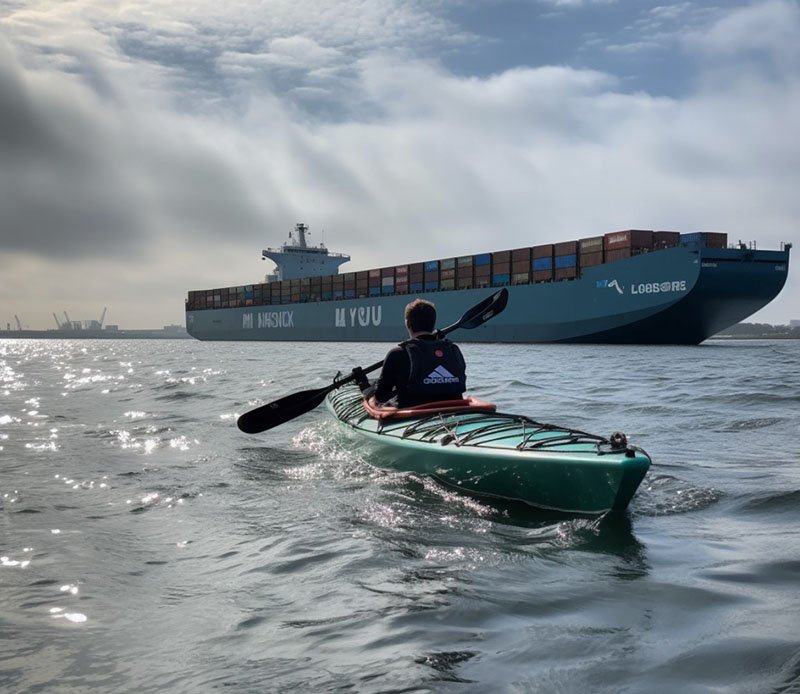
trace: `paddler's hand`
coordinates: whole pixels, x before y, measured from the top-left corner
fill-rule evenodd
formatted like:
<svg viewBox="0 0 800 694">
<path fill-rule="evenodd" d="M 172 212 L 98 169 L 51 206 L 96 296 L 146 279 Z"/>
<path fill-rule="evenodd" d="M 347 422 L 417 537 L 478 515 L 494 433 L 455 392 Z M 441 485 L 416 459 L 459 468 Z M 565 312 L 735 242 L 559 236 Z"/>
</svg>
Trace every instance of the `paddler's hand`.
<svg viewBox="0 0 800 694">
<path fill-rule="evenodd" d="M 355 367 L 352 371 L 352 375 L 354 376 L 356 384 L 358 385 L 362 393 L 370 387 L 370 383 L 365 373 L 361 367 Z"/>
</svg>

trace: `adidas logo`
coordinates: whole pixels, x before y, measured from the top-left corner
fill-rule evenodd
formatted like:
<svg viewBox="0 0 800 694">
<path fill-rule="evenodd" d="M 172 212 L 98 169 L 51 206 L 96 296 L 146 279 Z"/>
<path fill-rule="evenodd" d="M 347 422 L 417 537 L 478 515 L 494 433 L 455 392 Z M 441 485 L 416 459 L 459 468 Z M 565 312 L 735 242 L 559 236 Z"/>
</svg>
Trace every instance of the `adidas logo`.
<svg viewBox="0 0 800 694">
<path fill-rule="evenodd" d="M 434 384 L 442 384 L 459 383 L 459 378 L 455 376 L 442 366 L 438 366 L 435 370 L 430 373 L 422 382 L 427 385 Z"/>
</svg>

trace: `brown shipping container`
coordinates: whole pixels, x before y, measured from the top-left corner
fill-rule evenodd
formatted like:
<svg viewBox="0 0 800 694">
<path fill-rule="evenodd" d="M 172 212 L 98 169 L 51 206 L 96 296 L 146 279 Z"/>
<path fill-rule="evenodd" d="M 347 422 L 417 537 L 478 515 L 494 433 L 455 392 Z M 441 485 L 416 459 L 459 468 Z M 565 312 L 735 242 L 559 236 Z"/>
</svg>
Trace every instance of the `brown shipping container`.
<svg viewBox="0 0 800 694">
<path fill-rule="evenodd" d="M 504 261 L 502 262 L 495 262 L 493 265 L 493 274 L 509 274 L 511 265 L 509 261 Z"/>
<path fill-rule="evenodd" d="M 473 288 L 473 281 L 472 277 L 459 277 L 457 281 L 457 285 L 459 289 Z"/>
<path fill-rule="evenodd" d="M 580 267 L 590 267 L 603 264 L 603 258 L 604 254 L 602 250 L 596 252 L 586 253 L 582 252 L 580 255 Z"/>
<path fill-rule="evenodd" d="M 520 273 L 529 272 L 531 263 L 530 259 L 513 260 L 511 264 L 511 269 L 513 274 Z"/>
<path fill-rule="evenodd" d="M 409 283 L 420 283 L 424 281 L 424 272 L 410 272 L 408 279 Z"/>
<path fill-rule="evenodd" d="M 356 274 L 356 278 L 357 280 L 368 279 L 369 275 L 369 271 L 364 270 L 366 271 L 357 271 Z"/>
<path fill-rule="evenodd" d="M 553 244 L 548 244 L 544 245 L 534 246 L 532 249 L 532 255 L 534 259 L 540 258 L 553 257 L 554 253 L 554 249 Z"/>
<path fill-rule="evenodd" d="M 409 265 L 399 265 L 394 268 L 397 279 L 401 276 L 408 275 L 409 271 Z"/>
<path fill-rule="evenodd" d="M 511 254 L 512 262 L 527 261 L 529 262 L 531 257 L 531 249 L 532 248 L 528 247 L 511 250 Z"/>
<path fill-rule="evenodd" d="M 491 274 L 491 265 L 484 265 L 480 266 L 474 266 L 474 275 L 476 278 L 481 277 L 481 278 L 485 277 L 489 277 Z"/>
<path fill-rule="evenodd" d="M 581 239 L 579 242 L 580 253 L 585 254 L 594 253 L 598 251 L 602 251 L 604 247 L 604 236 L 597 236 Z"/>
<path fill-rule="evenodd" d="M 408 265 L 409 270 L 409 274 L 416 273 L 422 273 L 424 270 L 424 263 L 420 262 L 421 263 L 412 263 Z"/>
<path fill-rule="evenodd" d="M 708 248 L 722 249 L 727 247 L 727 233 L 711 232 L 706 232 L 705 237 L 705 243 Z"/>
<path fill-rule="evenodd" d="M 562 256 L 573 255 L 577 253 L 578 246 L 577 241 L 567 241 L 554 244 L 554 256 Z"/>
<path fill-rule="evenodd" d="M 574 279 L 576 276 L 576 269 L 573 265 L 572 267 L 560 268 L 555 268 L 555 279 L 556 281 L 568 279 Z"/>
<path fill-rule="evenodd" d="M 612 262 L 624 259 L 631 258 L 631 248 L 622 248 L 620 249 L 606 250 L 605 255 L 605 259 L 606 263 Z"/>
<path fill-rule="evenodd" d="M 552 268 L 547 270 L 537 270 L 533 272 L 533 278 L 534 282 L 553 281 L 553 272 Z"/>
<path fill-rule="evenodd" d="M 496 251 L 492 254 L 492 258 L 494 263 L 509 263 L 511 259 L 511 253 L 510 249 L 505 251 Z"/>
<path fill-rule="evenodd" d="M 424 273 L 424 280 L 427 282 L 433 282 L 439 280 L 439 271 L 435 270 L 431 270 L 433 271 L 428 271 Z"/>
<path fill-rule="evenodd" d="M 354 272 L 347 272 L 343 274 L 345 281 L 351 280 L 355 280 L 358 273 Z"/>
<path fill-rule="evenodd" d="M 655 231 L 653 234 L 653 248 L 658 249 L 675 247 L 679 245 L 680 241 L 680 232 L 664 231 Z"/>
<path fill-rule="evenodd" d="M 380 278 L 381 276 L 381 270 L 379 269 L 369 269 L 368 274 L 369 278 Z"/>
<path fill-rule="evenodd" d="M 475 279 L 474 286 L 477 288 L 485 288 L 491 286 L 491 277 L 487 275 L 483 277 L 476 277 Z"/>
<path fill-rule="evenodd" d="M 442 269 L 440 275 L 441 280 L 451 279 L 455 279 L 455 269 Z"/>
<path fill-rule="evenodd" d="M 612 232 L 605 234 L 605 250 L 614 250 L 622 248 L 652 248 L 653 240 L 653 232 L 646 230 L 622 230 L 624 231 Z"/>
<path fill-rule="evenodd" d="M 379 273 L 381 278 L 388 277 L 394 277 L 395 269 L 394 267 L 386 267 L 380 269 Z"/>
</svg>

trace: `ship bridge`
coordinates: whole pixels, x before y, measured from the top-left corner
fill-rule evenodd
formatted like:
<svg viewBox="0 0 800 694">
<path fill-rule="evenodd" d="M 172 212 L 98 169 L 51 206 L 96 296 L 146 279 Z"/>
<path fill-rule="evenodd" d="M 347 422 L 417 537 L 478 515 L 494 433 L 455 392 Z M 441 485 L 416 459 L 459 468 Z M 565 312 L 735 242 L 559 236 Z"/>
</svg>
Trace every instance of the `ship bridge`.
<svg viewBox="0 0 800 694">
<path fill-rule="evenodd" d="M 267 277 L 268 281 L 278 281 L 331 275 L 338 274 L 338 269 L 340 265 L 350 260 L 350 256 L 345 254 L 332 253 L 321 243 L 317 246 L 309 246 L 306 241 L 307 225 L 298 223 L 289 235 L 289 242 L 284 244 L 278 249 L 270 248 L 262 250 L 262 259 L 271 259 L 276 265 L 275 275 Z"/>
</svg>

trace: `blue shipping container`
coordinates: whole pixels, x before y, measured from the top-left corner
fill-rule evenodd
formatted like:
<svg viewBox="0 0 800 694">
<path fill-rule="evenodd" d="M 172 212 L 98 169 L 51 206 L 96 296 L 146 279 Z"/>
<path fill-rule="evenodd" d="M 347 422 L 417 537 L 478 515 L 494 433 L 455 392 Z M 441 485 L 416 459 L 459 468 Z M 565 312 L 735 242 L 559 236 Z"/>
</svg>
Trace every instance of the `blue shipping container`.
<svg viewBox="0 0 800 694">
<path fill-rule="evenodd" d="M 541 258 L 537 258 L 533 259 L 532 264 L 532 269 L 535 271 L 551 270 L 553 266 L 553 261 L 551 257 L 545 257 Z"/>
<path fill-rule="evenodd" d="M 571 255 L 559 256 L 555 257 L 555 268 L 565 268 L 574 267 L 576 264 L 576 254 L 569 254 Z"/>
<path fill-rule="evenodd" d="M 381 292 L 384 294 L 390 294 L 394 293 L 394 286 L 386 286 L 386 285 L 381 288 Z"/>
<path fill-rule="evenodd" d="M 494 274 L 493 277 L 493 285 L 505 284 L 509 283 L 510 279 L 510 274 Z"/>
<path fill-rule="evenodd" d="M 380 295 L 381 291 L 381 287 L 370 287 L 369 290 L 369 294 L 372 295 Z"/>
<path fill-rule="evenodd" d="M 475 255 L 474 258 L 474 265 L 479 266 L 489 265 L 490 263 L 491 256 L 490 252 L 485 254 Z"/>
<path fill-rule="evenodd" d="M 409 284 L 409 291 L 412 292 L 419 292 L 423 291 L 423 283 L 419 282 L 414 282 Z"/>
<path fill-rule="evenodd" d="M 427 271 L 431 271 L 438 270 L 439 268 L 439 261 L 437 260 L 435 261 L 429 261 L 425 262 L 424 269 L 427 273 Z"/>
<path fill-rule="evenodd" d="M 438 281 L 433 281 L 431 282 L 426 282 L 424 283 L 424 287 L 425 291 L 438 290 L 439 286 L 439 285 Z"/>
<path fill-rule="evenodd" d="M 354 289 L 345 289 L 345 298 L 355 298 L 356 294 Z"/>
</svg>

